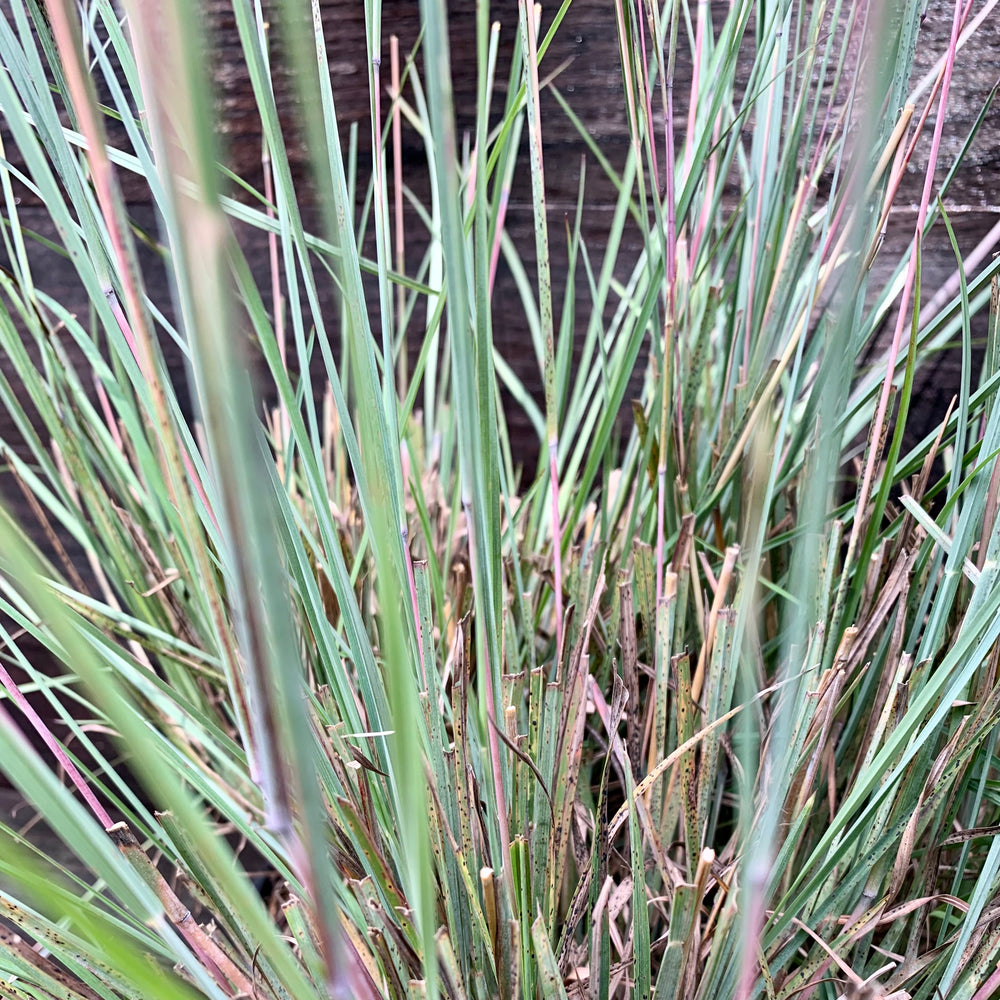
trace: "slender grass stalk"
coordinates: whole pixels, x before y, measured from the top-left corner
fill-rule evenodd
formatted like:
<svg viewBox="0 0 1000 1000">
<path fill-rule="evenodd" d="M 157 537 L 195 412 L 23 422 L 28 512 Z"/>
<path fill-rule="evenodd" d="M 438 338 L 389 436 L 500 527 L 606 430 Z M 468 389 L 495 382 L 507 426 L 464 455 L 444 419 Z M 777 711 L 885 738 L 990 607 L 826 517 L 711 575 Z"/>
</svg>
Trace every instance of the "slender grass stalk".
<svg viewBox="0 0 1000 1000">
<path fill-rule="evenodd" d="M 390 36 L 390 78 L 391 94 L 394 95 L 391 113 L 392 133 L 393 167 L 394 226 L 395 268 L 398 274 L 405 274 L 405 229 L 403 209 L 402 129 L 402 115 L 399 105 L 401 86 L 398 36 L 394 34 Z M 397 377 L 399 394 L 405 397 L 409 385 L 407 344 L 405 338 L 406 290 L 401 284 L 396 284 L 396 328 L 400 335 L 400 344 L 397 348 Z"/>
<path fill-rule="evenodd" d="M 519 0 L 521 35 L 524 60 L 528 126 L 535 225 L 535 239 L 541 331 L 544 347 L 543 363 L 547 444 L 550 480 L 556 640 L 556 663 L 561 662 L 563 651 L 563 579 L 561 515 L 560 510 L 558 455 L 559 450 L 558 415 L 555 388 L 555 355 L 551 279 L 549 268 L 549 251 L 541 120 L 539 104 L 538 55 L 536 41 L 540 25 L 535 22 L 535 7 L 524 0 Z"/>
</svg>

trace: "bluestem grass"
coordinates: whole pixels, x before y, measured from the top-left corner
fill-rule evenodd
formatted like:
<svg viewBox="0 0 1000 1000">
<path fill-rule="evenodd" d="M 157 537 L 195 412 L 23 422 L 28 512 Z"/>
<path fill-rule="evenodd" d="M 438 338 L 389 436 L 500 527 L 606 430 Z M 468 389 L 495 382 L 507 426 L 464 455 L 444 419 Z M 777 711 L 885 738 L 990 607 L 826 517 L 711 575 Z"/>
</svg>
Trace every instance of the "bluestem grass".
<svg viewBox="0 0 1000 1000">
<path fill-rule="evenodd" d="M 951 300 L 921 318 L 921 240 L 938 214 L 933 181 L 952 70 L 971 8 L 959 6 L 936 80 L 907 88 L 920 11 L 901 8 L 879 36 L 869 5 L 734 5 L 617 3 L 613 11 L 630 143 L 613 165 L 568 104 L 548 55 L 568 4 L 545 27 L 531 4 L 499 27 L 476 7 L 476 125 L 465 154 L 456 134 L 446 5 L 423 0 L 424 34 L 412 60 L 390 38 L 387 88 L 381 6 L 364 3 L 372 156 L 360 166 L 356 133 L 341 146 L 318 4 L 264 10 L 242 1 L 232 8 L 262 130 L 263 193 L 225 194 L 194 4 L 126 2 L 124 30 L 112 5 L 13 0 L 0 19 L 0 101 L 10 134 L 0 175 L 8 218 L 0 336 L 8 354 L 0 395 L 23 441 L 3 441 L 5 459 L 56 553 L 50 565 L 6 517 L 0 596 L 6 650 L 27 681 L 3 667 L 4 689 L 53 754 L 47 762 L 8 726 L 0 730 L 5 775 L 77 854 L 87 874 L 69 885 L 8 827 L 0 906 L 29 942 L 0 944 L 1 991 L 60 996 L 486 997 L 834 997 L 877 985 L 885 996 L 985 1000 L 997 960 L 997 674 L 997 304 L 979 383 L 971 371 L 971 329 L 1000 265 L 959 277 Z M 549 92 L 591 153 L 567 230 L 571 283 L 557 316 L 545 178 Z M 39 195 L 92 303 L 93 329 L 33 280 L 15 191 L 21 184 Z M 901 436 L 917 364 L 955 328 L 963 336 L 964 379 L 941 429 L 904 455 Z M 124 170 L 146 179 L 180 318 L 172 325 L 149 297 L 116 178 Z M 491 304 L 502 260 L 511 272 L 540 361 L 543 410 L 493 343 Z M 917 139 L 934 108 L 939 110 L 913 242 L 892 269 L 872 269 Z M 289 63 L 313 173 L 309 184 L 293 170 L 271 69 L 276 36 Z M 536 476 L 517 484 L 501 384 L 529 411 L 542 455 Z M 527 275 L 505 225 L 517 171 L 530 173 L 537 272 Z M 199 414 L 188 427 L 159 346 L 162 335 L 184 346 Z M 596 166 L 616 194 L 604 254 L 588 238 L 589 182 Z M 896 334 L 875 379 L 853 376 L 867 339 L 902 294 Z M 259 352 L 273 417 L 261 423 L 231 332 L 241 328 Z M 260 285 L 230 230 L 235 221 L 267 238 L 267 272 Z M 833 488 L 859 428 L 874 431 L 857 489 Z M 674 148 L 679 66 L 692 67 L 683 146 Z M 420 139 L 427 170 L 401 165 L 404 128 Z M 505 94 L 496 82 L 500 38 L 515 39 Z M 645 375 L 627 433 L 618 430 L 636 370 Z M 320 291 L 328 279 L 338 287 L 339 341 Z M 115 107 L 98 105 L 85 70 L 84 51 Z M 57 664 L 47 675 L 25 653 L 29 637 Z M 859 44 L 889 53 L 867 80 Z M 309 185 L 319 198 L 321 233 L 305 224 Z M 631 233 L 641 250 L 631 269 L 618 256 Z M 78 567 L 56 533 L 72 535 L 87 563 Z M 122 146 L 109 145 L 102 119 L 114 115 Z M 887 451 L 880 444 L 898 398 L 897 427 Z M 590 300 L 585 330 L 576 330 L 578 297 Z M 243 868 L 267 871 L 263 894 Z M 110 760 L 96 729 L 126 758 Z M 954 462 L 938 480 L 933 456 Z"/>
</svg>

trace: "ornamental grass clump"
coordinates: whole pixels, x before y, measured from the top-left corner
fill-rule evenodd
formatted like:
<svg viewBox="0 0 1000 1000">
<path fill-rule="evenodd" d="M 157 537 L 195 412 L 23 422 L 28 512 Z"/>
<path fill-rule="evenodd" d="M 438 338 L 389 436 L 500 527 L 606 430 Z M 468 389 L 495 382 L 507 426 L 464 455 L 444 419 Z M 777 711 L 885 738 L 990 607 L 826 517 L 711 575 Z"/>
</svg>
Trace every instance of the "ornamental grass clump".
<svg viewBox="0 0 1000 1000">
<path fill-rule="evenodd" d="M 422 0 L 420 44 L 402 52 L 377 0 L 365 0 L 372 162 L 360 163 L 355 133 L 342 134 L 318 3 L 230 4 L 264 139 L 260 191 L 225 167 L 206 65 L 204 9 L 188 0 L 10 0 L 0 15 L 4 269 L 0 270 L 0 395 L 15 432 L 2 443 L 5 482 L 25 496 L 30 522 L 2 516 L 0 768 L 46 828 L 11 819 L 0 855 L 0 995 L 42 998 L 613 998 L 991 998 L 1000 991 L 1000 799 L 997 794 L 1000 426 L 996 264 L 958 267 L 955 297 L 921 319 L 921 240 L 937 222 L 950 229 L 940 151 L 955 60 L 985 17 L 958 1 L 949 43 L 923 83 L 911 71 L 921 29 L 920 4 L 613 3 L 629 145 L 617 163 L 591 137 L 546 54 L 569 9 L 471 10 L 477 43 L 474 128 L 457 133 L 445 0 Z M 550 249 L 545 123 L 563 113 L 589 146 L 562 254 Z M 916 369 L 929 353 L 958 342 L 963 361 L 955 402 L 927 438 L 903 447 Z M 540 398 L 493 345 L 490 302 L 501 265 L 521 289 L 525 339 L 539 360 Z M 895 261 L 882 244 L 907 167 L 917 156 L 926 174 L 910 240 Z M 588 182 L 600 174 L 616 194 L 605 246 L 587 245 Z M 80 313 L 45 289 L 46 254 L 70 259 L 90 308 Z M 515 185 L 532 193 L 533 246 L 515 245 L 504 222 Z M 515 407 L 537 432 L 537 468 L 507 430 Z M 23 194 L 44 204 L 52 234 L 36 234 L 24 219 Z M 236 232 L 268 243 L 265 275 L 251 265 Z M 129 214 L 138 188 L 156 208 L 154 233 Z M 279 119 L 278 83 L 295 88 L 297 121 Z M 973 325 L 985 311 L 986 359 L 973 366 Z M 159 267 L 170 272 L 171 303 L 150 292 Z M 292 135 L 310 151 L 310 173 L 293 166 Z M 402 135 L 426 154 L 403 172 Z M 508 76 L 499 43 L 514 37 Z"/>
</svg>

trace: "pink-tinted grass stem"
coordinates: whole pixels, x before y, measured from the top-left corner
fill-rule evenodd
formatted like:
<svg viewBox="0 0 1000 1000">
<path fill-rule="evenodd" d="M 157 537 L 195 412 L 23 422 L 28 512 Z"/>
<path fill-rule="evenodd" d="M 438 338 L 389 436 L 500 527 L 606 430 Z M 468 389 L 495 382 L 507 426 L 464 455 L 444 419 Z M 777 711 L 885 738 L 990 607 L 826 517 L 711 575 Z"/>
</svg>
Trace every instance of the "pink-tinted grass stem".
<svg viewBox="0 0 1000 1000">
<path fill-rule="evenodd" d="M 505 218 L 510 196 L 510 186 L 505 184 L 501 189 L 498 204 L 495 228 L 495 233 L 491 252 L 489 278 L 489 291 L 491 296 L 494 287 L 500 253 L 502 236 L 504 229 Z"/>
<path fill-rule="evenodd" d="M 113 822 L 105 809 L 99 802 L 79 771 L 55 737 L 46 723 L 32 706 L 16 684 L 4 665 L 0 661 L 0 682 L 12 700 L 18 707 L 38 734 L 47 748 L 52 752 L 59 764 L 105 830 L 113 826 Z M 14 723 L 5 709 L 0 706 L 0 724 L 13 728 Z"/>
<path fill-rule="evenodd" d="M 101 381 L 95 373 L 92 377 L 96 395 L 110 435 L 116 447 L 120 452 L 124 452 L 124 444 L 106 391 Z"/>
<path fill-rule="evenodd" d="M 974 995 L 972 1000 L 990 1000 L 1000 992 L 1000 967 L 998 967 L 980 987 Z"/>
<path fill-rule="evenodd" d="M 390 38 L 390 78 L 392 102 L 391 114 L 392 120 L 394 223 L 394 262 L 397 273 L 402 276 L 405 272 L 405 238 L 403 204 L 402 133 L 402 116 L 399 104 L 401 80 L 400 76 L 399 37 L 393 34 Z M 408 389 L 408 362 L 405 338 L 405 312 L 406 300 L 405 289 L 401 283 L 396 284 L 396 328 L 402 340 L 397 361 L 397 378 L 400 395 L 405 397 Z"/>
</svg>

